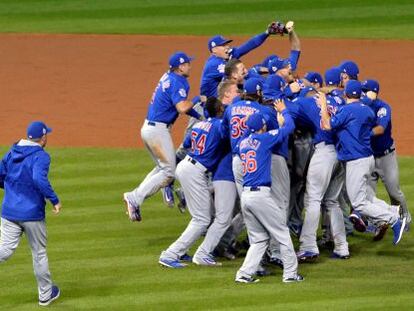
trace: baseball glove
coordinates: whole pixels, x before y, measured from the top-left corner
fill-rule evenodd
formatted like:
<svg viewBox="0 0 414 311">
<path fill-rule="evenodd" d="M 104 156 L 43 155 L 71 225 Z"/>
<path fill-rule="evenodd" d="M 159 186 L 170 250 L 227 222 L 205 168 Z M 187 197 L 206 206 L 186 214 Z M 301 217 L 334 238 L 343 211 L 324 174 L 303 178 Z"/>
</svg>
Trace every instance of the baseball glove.
<svg viewBox="0 0 414 311">
<path fill-rule="evenodd" d="M 269 24 L 267 29 L 266 32 L 267 34 L 272 35 L 278 35 L 283 36 L 283 35 L 288 33 L 288 32 L 284 24 L 278 21 L 277 21 Z"/>
</svg>

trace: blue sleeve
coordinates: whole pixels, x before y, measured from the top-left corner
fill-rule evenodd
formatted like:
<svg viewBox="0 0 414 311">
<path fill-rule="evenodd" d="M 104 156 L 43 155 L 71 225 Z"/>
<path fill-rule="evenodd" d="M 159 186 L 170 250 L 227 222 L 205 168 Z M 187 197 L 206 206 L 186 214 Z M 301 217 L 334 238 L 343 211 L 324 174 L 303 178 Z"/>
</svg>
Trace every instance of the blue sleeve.
<svg viewBox="0 0 414 311">
<path fill-rule="evenodd" d="M 232 52 L 231 54 L 233 58 L 239 58 L 246 54 L 252 50 L 258 47 L 264 43 L 268 36 L 265 32 L 261 34 L 257 35 L 252 38 L 240 46 L 238 47 L 233 48 Z"/>
<path fill-rule="evenodd" d="M 346 109 L 341 109 L 333 116 L 331 116 L 330 124 L 332 129 L 336 129 L 344 126 L 348 121 L 348 117 L 349 115 Z"/>
<path fill-rule="evenodd" d="M 6 163 L 8 155 L 9 157 L 10 152 L 8 152 L 4 157 L 1 162 L 0 165 L 0 188 L 4 188 L 4 181 L 7 174 L 7 168 Z"/>
<path fill-rule="evenodd" d="M 269 149 L 271 149 L 276 145 L 280 143 L 287 137 L 292 133 L 295 127 L 293 120 L 286 108 L 282 113 L 283 117 L 284 117 L 285 121 L 284 125 L 278 129 L 272 130 L 266 133 L 265 140 L 265 142 Z"/>
<path fill-rule="evenodd" d="M 187 149 L 191 148 L 191 141 L 192 131 L 189 131 L 185 138 L 183 142 L 183 146 L 186 150 Z"/>
<path fill-rule="evenodd" d="M 298 63 L 300 55 L 301 52 L 297 50 L 291 50 L 290 52 L 289 59 L 291 64 L 292 70 L 293 71 L 295 71 L 297 68 Z"/>
<path fill-rule="evenodd" d="M 295 120 L 299 118 L 300 114 L 300 106 L 296 103 L 287 101 L 285 104 L 288 111 L 291 117 Z"/>
<path fill-rule="evenodd" d="M 45 152 L 41 152 L 34 162 L 33 169 L 33 180 L 35 184 L 43 196 L 47 199 L 54 205 L 59 204 L 59 199 L 52 187 L 48 179 L 49 168 L 51 160 L 49 155 Z"/>
<path fill-rule="evenodd" d="M 172 102 L 173 102 L 174 106 L 181 102 L 182 101 L 187 100 L 189 90 L 189 86 L 188 83 L 185 84 L 180 81 L 174 81 L 173 85 L 171 88 L 170 94 Z"/>
<path fill-rule="evenodd" d="M 199 119 L 201 118 L 201 115 L 193 108 L 190 109 L 190 110 L 186 112 L 186 114 L 194 118 Z"/>
<path fill-rule="evenodd" d="M 222 125 L 222 129 L 224 137 L 229 137 L 229 112 L 231 108 L 230 106 L 227 106 L 224 113 L 223 118 Z"/>
<path fill-rule="evenodd" d="M 391 109 L 388 107 L 381 107 L 378 111 L 376 117 L 377 117 L 376 122 L 376 124 L 381 126 L 385 129 L 388 127 L 391 121 Z"/>
</svg>

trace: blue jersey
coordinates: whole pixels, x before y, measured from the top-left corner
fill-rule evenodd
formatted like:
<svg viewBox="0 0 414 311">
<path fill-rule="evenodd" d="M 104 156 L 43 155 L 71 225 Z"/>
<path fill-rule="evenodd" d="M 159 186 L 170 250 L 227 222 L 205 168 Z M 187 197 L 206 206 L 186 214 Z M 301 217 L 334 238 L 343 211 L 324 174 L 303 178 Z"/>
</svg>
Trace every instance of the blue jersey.
<svg viewBox="0 0 414 311">
<path fill-rule="evenodd" d="M 372 136 L 371 139 L 371 146 L 373 150 L 374 156 L 383 156 L 385 151 L 392 147 L 394 142 L 392 136 L 391 111 L 391 107 L 386 103 L 379 99 L 375 99 L 370 106 L 373 110 L 375 115 L 376 115 L 375 126 L 379 125 L 384 128 L 384 132 L 382 135 Z"/>
<path fill-rule="evenodd" d="M 375 123 L 375 116 L 371 108 L 359 102 L 355 102 L 340 106 L 335 116 L 332 116 L 330 121 L 332 129 L 336 133 L 338 140 L 336 147 L 339 161 L 348 161 L 371 156 L 373 153 L 371 147 L 371 130 Z"/>
<path fill-rule="evenodd" d="M 221 119 L 214 118 L 210 118 L 206 120 L 196 123 L 182 145 L 186 148 L 190 148 L 188 155 L 205 166 L 208 171 L 213 171 L 221 157 L 222 145 L 225 139 L 225 135 L 224 133 Z"/>
<path fill-rule="evenodd" d="M 173 124 L 178 116 L 178 112 L 175 106 L 182 101 L 187 100 L 188 94 L 190 88 L 186 77 L 177 74 L 173 72 L 166 72 L 161 78 L 153 94 L 149 107 L 147 115 L 147 120 L 169 124 Z"/>
<path fill-rule="evenodd" d="M 262 105 L 257 102 L 251 101 L 241 100 L 228 107 L 225 111 L 223 118 L 223 123 L 227 132 L 230 137 L 231 149 L 233 154 L 238 154 L 237 146 L 241 138 L 245 136 L 247 129 L 246 122 L 248 117 L 252 114 L 259 112 L 263 113 L 266 120 L 267 125 L 269 129 L 273 129 L 277 126 L 274 123 L 274 119 L 271 114 L 273 109 L 269 107 Z"/>
<path fill-rule="evenodd" d="M 294 123 L 287 110 L 282 113 L 285 119 L 285 123 L 283 127 L 261 134 L 252 134 L 242 140 L 239 147 L 239 155 L 242 161 L 243 175 L 244 177 L 243 182 L 243 186 L 251 187 L 266 186 L 271 186 L 271 150 L 273 146 L 283 141 L 294 129 Z"/>
<path fill-rule="evenodd" d="M 205 95 L 207 98 L 212 96 L 217 97 L 217 89 L 218 85 L 222 80 L 224 76 L 224 68 L 227 60 L 221 58 L 211 54 L 205 65 L 202 73 L 200 89 L 200 95 Z M 229 58 L 239 58 L 254 49 L 261 45 L 265 41 L 268 36 L 266 33 L 263 33 L 255 36 L 245 43 L 238 47 L 232 48 L 229 53 Z"/>
<path fill-rule="evenodd" d="M 213 173 L 213 181 L 228 181 L 233 182 L 235 181 L 233 172 L 232 165 L 233 156 L 229 145 L 228 151 L 224 152 L 214 172 Z"/>
<path fill-rule="evenodd" d="M 336 137 L 332 131 L 328 131 L 322 130 L 321 125 L 321 111 L 314 97 L 306 97 L 302 98 L 299 98 L 292 103 L 293 104 L 288 105 L 289 109 L 293 118 L 306 125 L 311 131 L 314 138 L 312 143 L 317 144 L 321 142 L 325 142 L 327 144 L 335 144 L 336 140 Z M 331 116 L 335 115 L 338 109 L 339 105 L 341 105 L 342 101 L 340 98 L 334 97 L 327 97 L 327 105 L 328 111 Z"/>
</svg>

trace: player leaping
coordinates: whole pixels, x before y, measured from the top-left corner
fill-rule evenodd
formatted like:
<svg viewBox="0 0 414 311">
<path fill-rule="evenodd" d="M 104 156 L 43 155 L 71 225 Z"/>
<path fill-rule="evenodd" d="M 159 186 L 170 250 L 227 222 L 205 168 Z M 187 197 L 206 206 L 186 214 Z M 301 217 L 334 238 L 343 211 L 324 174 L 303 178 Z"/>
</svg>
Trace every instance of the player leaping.
<svg viewBox="0 0 414 311">
<path fill-rule="evenodd" d="M 190 63 L 192 59 L 182 52 L 177 52 L 170 57 L 169 62 L 169 71 L 162 76 L 156 88 L 150 103 L 147 116 L 141 129 L 141 136 L 148 151 L 156 164 L 156 167 L 149 173 L 141 184 L 135 189 L 130 192 L 124 193 L 123 197 L 127 207 L 127 213 L 131 221 L 141 221 L 141 216 L 140 207 L 144 200 L 172 182 L 174 178 L 176 164 L 175 151 L 170 132 L 170 128 L 177 118 L 179 114 L 190 114 L 192 111 L 193 103 L 187 99 L 190 88 L 187 79 L 190 73 L 191 67 Z"/>
</svg>

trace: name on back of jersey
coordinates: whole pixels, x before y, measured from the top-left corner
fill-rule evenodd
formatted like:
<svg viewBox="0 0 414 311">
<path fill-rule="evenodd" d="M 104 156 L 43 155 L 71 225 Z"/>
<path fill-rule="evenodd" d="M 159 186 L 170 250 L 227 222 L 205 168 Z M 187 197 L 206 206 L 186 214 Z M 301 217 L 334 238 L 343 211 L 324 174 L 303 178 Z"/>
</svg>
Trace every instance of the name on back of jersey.
<svg viewBox="0 0 414 311">
<path fill-rule="evenodd" d="M 236 107 L 232 107 L 231 112 L 232 115 L 250 115 L 256 113 L 258 110 L 256 108 L 247 106 L 234 106 Z"/>
<path fill-rule="evenodd" d="M 239 149 L 241 150 L 244 149 L 250 149 L 257 150 L 260 146 L 261 142 L 258 140 L 251 138 L 253 137 L 249 137 L 247 138 L 242 140 L 240 143 Z"/>
<path fill-rule="evenodd" d="M 207 121 L 204 121 L 196 123 L 193 127 L 193 129 L 199 129 L 203 130 L 207 132 L 209 132 L 212 126 L 212 123 Z"/>
</svg>

